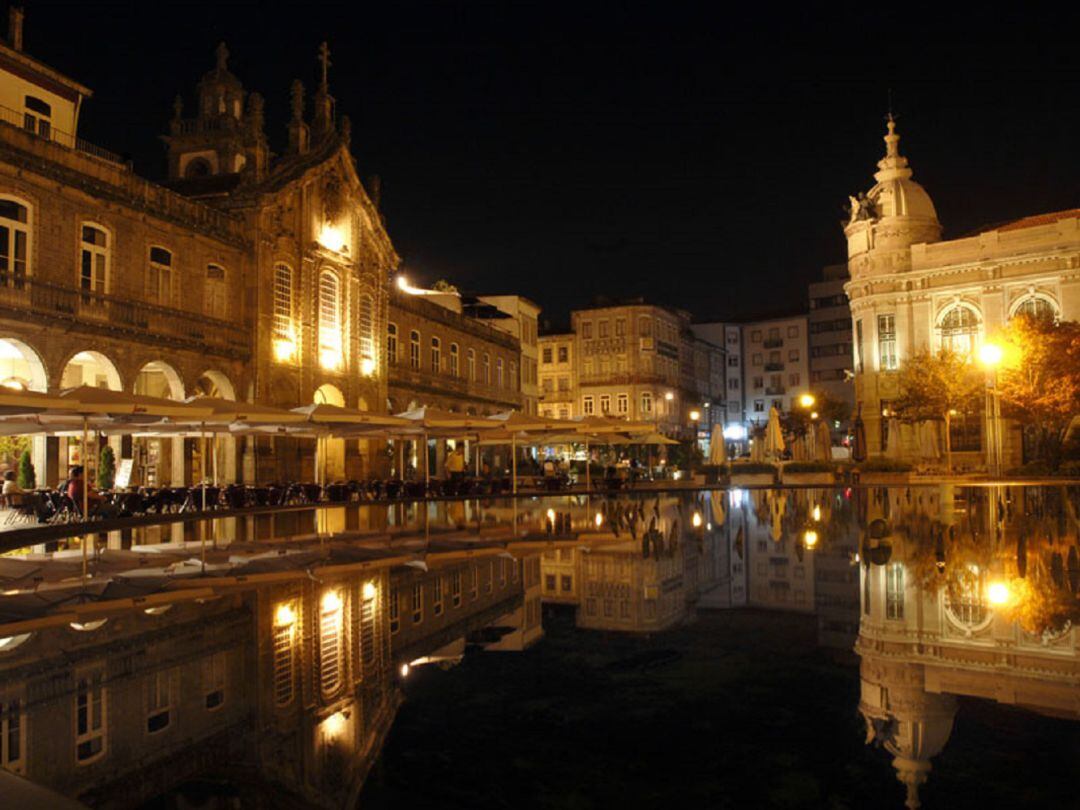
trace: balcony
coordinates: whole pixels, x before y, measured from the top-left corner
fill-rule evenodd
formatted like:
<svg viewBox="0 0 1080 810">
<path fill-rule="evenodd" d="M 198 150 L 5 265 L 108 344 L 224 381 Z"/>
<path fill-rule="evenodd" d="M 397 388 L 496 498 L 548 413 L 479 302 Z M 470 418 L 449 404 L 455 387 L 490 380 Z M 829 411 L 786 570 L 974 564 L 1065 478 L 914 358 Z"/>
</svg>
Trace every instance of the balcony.
<svg viewBox="0 0 1080 810">
<path fill-rule="evenodd" d="M 768 338 L 763 343 L 763 347 L 767 349 L 772 349 L 781 348 L 784 344 L 784 340 L 781 338 Z"/>
<path fill-rule="evenodd" d="M 35 122 L 37 118 L 31 118 L 28 123 L 26 115 L 8 107 L 0 105 L 0 122 L 17 128 L 36 137 L 56 143 L 70 150 L 78 151 L 96 158 L 123 166 L 127 163 L 121 156 L 90 143 L 72 134 L 63 132 L 50 126 L 46 123 L 38 122 L 38 129 L 33 128 L 28 124 Z"/>
<path fill-rule="evenodd" d="M 771 362 L 764 365 L 764 370 L 768 372 L 774 372 L 783 371 L 785 367 L 785 364 L 781 362 Z"/>
<path fill-rule="evenodd" d="M 624 372 L 614 372 L 603 374 L 599 373 L 583 374 L 579 376 L 579 385 L 631 385 L 635 384 L 646 385 L 669 385 L 673 384 L 669 379 L 661 375 L 639 373 L 635 374 Z"/>
<path fill-rule="evenodd" d="M 769 395 L 777 396 L 785 394 L 786 390 L 785 386 L 769 386 L 771 387 L 766 387 L 765 392 L 768 396 Z"/>
<path fill-rule="evenodd" d="M 465 377 L 452 375 L 448 373 L 432 373 L 428 367 L 417 369 L 410 366 L 407 358 L 401 358 L 396 362 L 391 362 L 388 366 L 389 385 L 428 393 L 455 396 L 465 399 L 471 399 L 487 401 L 497 405 L 519 407 L 521 402 L 521 393 L 512 388 L 493 385 L 486 385 L 478 381 L 470 381 Z"/>
<path fill-rule="evenodd" d="M 71 330 L 104 335 L 147 343 L 197 351 L 242 360 L 250 359 L 251 352 L 250 332 L 241 325 L 185 311 L 41 280 L 32 277 L 0 271 L 0 316 L 24 322 L 32 321 L 46 325 L 59 325 Z"/>
</svg>

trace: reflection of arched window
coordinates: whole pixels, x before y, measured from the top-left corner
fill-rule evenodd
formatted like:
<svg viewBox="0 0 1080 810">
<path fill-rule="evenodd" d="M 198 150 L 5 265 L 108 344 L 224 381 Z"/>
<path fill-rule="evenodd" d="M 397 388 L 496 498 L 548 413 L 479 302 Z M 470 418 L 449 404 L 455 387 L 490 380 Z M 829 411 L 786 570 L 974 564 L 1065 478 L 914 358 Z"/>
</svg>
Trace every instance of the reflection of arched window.
<svg viewBox="0 0 1080 810">
<path fill-rule="evenodd" d="M 205 314 L 209 316 L 222 319 L 226 318 L 227 306 L 225 270 L 222 266 L 215 264 L 208 264 L 206 272 L 205 305 Z"/>
<path fill-rule="evenodd" d="M 0 199 L 0 286 L 14 286 L 20 289 L 28 272 L 30 210 L 27 206 L 13 199 Z"/>
<path fill-rule="evenodd" d="M 950 578 L 946 591 L 946 608 L 954 622 L 967 629 L 975 629 L 985 624 L 991 616 L 984 596 L 986 583 L 983 571 L 977 565 L 967 565 Z"/>
<path fill-rule="evenodd" d="M 83 223 L 81 230 L 80 259 L 80 288 L 102 294 L 108 292 L 108 277 L 111 248 L 108 233 L 103 229 L 93 224 Z"/>
<path fill-rule="evenodd" d="M 980 324 L 980 319 L 976 311 L 967 305 L 957 304 L 947 310 L 939 321 L 939 330 L 942 348 L 949 349 L 961 355 L 971 355 L 977 346 Z"/>
<path fill-rule="evenodd" d="M 274 269 L 273 306 L 273 330 L 275 339 L 290 341 L 294 340 L 294 331 L 292 322 L 293 306 L 293 269 L 286 264 L 278 263 Z"/>
<path fill-rule="evenodd" d="M 1024 316 L 1036 320 L 1047 320 L 1056 321 L 1058 317 L 1058 311 L 1054 304 L 1044 296 L 1034 295 L 1029 295 L 1018 302 L 1013 308 L 1010 317 Z"/>
<path fill-rule="evenodd" d="M 319 636 L 320 668 L 320 682 L 324 695 L 331 695 L 339 688 L 342 678 L 342 635 L 343 623 L 342 618 L 343 608 L 340 596 L 336 591 L 328 591 L 321 600 Z"/>
<path fill-rule="evenodd" d="M 359 348 L 361 359 L 375 359 L 374 320 L 374 298 L 369 294 L 363 293 L 359 295 L 358 310 L 358 328 Z"/>
<path fill-rule="evenodd" d="M 336 274 L 328 270 L 321 272 L 319 280 L 319 337 L 320 363 L 325 367 L 339 367 L 341 359 L 341 333 L 339 280 Z"/>
</svg>

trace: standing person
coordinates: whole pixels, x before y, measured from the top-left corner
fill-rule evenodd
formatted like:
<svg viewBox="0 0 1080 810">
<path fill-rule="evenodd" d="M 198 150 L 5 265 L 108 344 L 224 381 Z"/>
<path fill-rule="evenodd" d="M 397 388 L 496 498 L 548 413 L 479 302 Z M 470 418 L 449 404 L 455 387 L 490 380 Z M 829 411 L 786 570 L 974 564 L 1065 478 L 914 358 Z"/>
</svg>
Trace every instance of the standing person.
<svg viewBox="0 0 1080 810">
<path fill-rule="evenodd" d="M 465 466 L 465 460 L 463 450 L 459 445 L 447 458 L 445 464 L 445 468 L 449 479 L 454 482 L 459 482 L 464 478 Z"/>
</svg>

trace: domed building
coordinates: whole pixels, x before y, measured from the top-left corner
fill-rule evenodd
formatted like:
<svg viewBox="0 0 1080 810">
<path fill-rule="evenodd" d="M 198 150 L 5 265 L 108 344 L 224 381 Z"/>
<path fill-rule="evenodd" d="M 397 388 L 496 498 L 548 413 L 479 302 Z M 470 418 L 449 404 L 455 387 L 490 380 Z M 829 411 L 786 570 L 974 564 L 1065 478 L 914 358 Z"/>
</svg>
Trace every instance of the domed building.
<svg viewBox="0 0 1080 810">
<path fill-rule="evenodd" d="M 897 372 L 906 357 L 925 347 L 934 352 L 945 346 L 972 357 L 983 341 L 1019 312 L 1037 312 L 1068 320 L 1080 318 L 1080 208 L 1024 218 L 955 240 L 941 240 L 942 226 L 930 194 L 915 180 L 907 158 L 900 153 L 896 122 L 890 116 L 885 137 L 886 150 L 869 190 L 850 197 L 850 217 L 843 230 L 847 239 L 849 280 L 845 287 L 852 309 L 856 401 L 866 427 L 869 455 L 890 455 L 930 466 L 940 465 L 945 445 L 942 425 L 933 422 L 908 427 L 891 419 L 891 404 L 898 395 Z M 955 468 L 979 469 L 987 467 L 985 418 L 981 408 L 977 412 L 956 414 L 949 430 Z M 1005 421 L 1002 430 L 1002 468 L 1017 466 L 1024 457 L 1020 428 Z"/>
</svg>

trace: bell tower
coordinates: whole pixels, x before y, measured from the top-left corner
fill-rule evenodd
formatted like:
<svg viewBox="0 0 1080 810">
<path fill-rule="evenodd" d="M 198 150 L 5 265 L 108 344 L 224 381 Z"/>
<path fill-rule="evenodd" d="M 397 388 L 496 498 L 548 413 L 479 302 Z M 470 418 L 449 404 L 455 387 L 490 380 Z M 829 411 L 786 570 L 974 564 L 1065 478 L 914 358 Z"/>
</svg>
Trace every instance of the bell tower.
<svg viewBox="0 0 1080 810">
<path fill-rule="evenodd" d="M 202 77 L 197 86 L 198 103 L 195 118 L 183 117 L 183 102 L 179 95 L 175 101 L 168 135 L 164 137 L 168 150 L 168 172 L 170 180 L 195 180 L 212 176 L 237 175 L 243 172 L 259 176 L 265 171 L 268 155 L 268 146 L 263 130 L 263 100 L 257 93 L 247 96 L 239 79 L 228 70 L 229 49 L 222 43 L 216 48 L 216 66 Z"/>
</svg>

